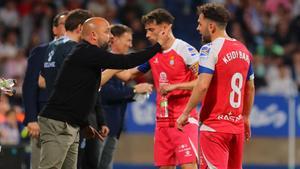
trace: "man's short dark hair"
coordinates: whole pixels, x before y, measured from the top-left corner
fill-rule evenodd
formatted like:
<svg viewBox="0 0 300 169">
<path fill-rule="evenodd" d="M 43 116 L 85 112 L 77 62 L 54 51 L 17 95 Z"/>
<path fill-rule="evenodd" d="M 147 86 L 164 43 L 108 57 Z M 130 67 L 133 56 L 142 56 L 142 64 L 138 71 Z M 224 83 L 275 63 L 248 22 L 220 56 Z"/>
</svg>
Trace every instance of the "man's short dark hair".
<svg viewBox="0 0 300 169">
<path fill-rule="evenodd" d="M 174 19 L 175 19 L 173 15 L 166 10 L 161 8 L 157 8 L 159 9 L 156 9 L 150 12 L 142 17 L 142 23 L 145 24 L 149 23 L 156 22 L 156 24 L 166 23 L 171 24 L 173 24 Z"/>
<path fill-rule="evenodd" d="M 125 25 L 121 24 L 114 24 L 116 25 L 112 25 L 111 28 L 111 32 L 113 36 L 119 37 L 123 35 L 123 34 L 127 32 L 128 33 L 132 33 L 132 29 Z"/>
<path fill-rule="evenodd" d="M 63 11 L 65 12 L 61 12 L 56 15 L 53 19 L 52 26 L 55 27 L 59 26 L 60 22 L 59 24 L 59 21 L 62 16 L 64 16 L 68 15 L 68 11 Z"/>
<path fill-rule="evenodd" d="M 198 12 L 199 16 L 201 14 L 203 14 L 204 17 L 213 21 L 217 22 L 219 26 L 226 27 L 227 23 L 228 22 L 230 18 L 230 14 L 228 10 L 221 4 L 215 3 L 208 3 L 197 7 Z"/>
<path fill-rule="evenodd" d="M 82 24 L 88 19 L 94 16 L 93 15 L 93 14 L 87 10 L 80 9 L 76 9 L 71 11 L 70 11 L 66 19 L 65 23 L 65 27 L 66 31 L 71 31 L 75 30 L 78 26 L 78 25 Z"/>
</svg>

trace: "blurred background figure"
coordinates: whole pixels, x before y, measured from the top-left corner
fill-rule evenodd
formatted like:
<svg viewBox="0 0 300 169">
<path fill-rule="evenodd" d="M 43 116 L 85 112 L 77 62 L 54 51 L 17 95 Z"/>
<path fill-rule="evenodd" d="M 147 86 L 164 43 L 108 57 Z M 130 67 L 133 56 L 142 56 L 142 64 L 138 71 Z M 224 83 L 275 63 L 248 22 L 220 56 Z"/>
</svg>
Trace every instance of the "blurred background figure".
<svg viewBox="0 0 300 169">
<path fill-rule="evenodd" d="M 138 95 L 144 94 L 145 95 L 151 93 L 153 85 L 146 83 L 142 83 L 135 85 L 132 87 L 126 85 L 126 84 L 116 77 L 114 77 L 104 85 L 103 85 L 101 89 L 102 107 L 104 111 L 104 115 L 108 126 L 110 130 L 109 135 L 101 145 L 101 154 L 98 168 L 105 169 L 113 169 L 113 162 L 114 154 L 117 148 L 117 144 L 123 129 L 125 115 L 126 109 L 128 103 L 134 101 Z M 132 46 L 132 29 L 124 25 L 118 24 L 111 26 L 111 32 L 113 36 L 111 42 L 110 48 L 112 53 L 119 54 L 127 54 Z"/>
<path fill-rule="evenodd" d="M 45 79 L 41 75 L 43 68 L 44 59 L 48 48 L 50 43 L 44 43 L 34 47 L 29 54 L 28 58 L 26 63 L 25 57 L 21 57 L 23 53 L 22 53 L 16 57 L 15 61 L 8 62 L 6 67 L 7 69 L 7 76 L 16 78 L 18 82 L 17 95 L 23 96 L 22 99 L 25 111 L 25 116 L 24 125 L 26 125 L 26 128 L 30 137 L 31 151 L 31 169 L 37 169 L 40 159 L 40 142 L 39 140 L 40 128 L 37 122 L 37 117 L 42 108 L 45 104 L 48 98 L 48 94 L 45 88 Z M 68 12 L 60 12 L 53 18 L 52 25 L 53 41 L 58 39 L 65 35 L 65 21 L 67 17 Z M 24 76 L 24 81 L 23 86 L 22 84 Z M 23 89 L 21 91 L 21 84 Z"/>
</svg>

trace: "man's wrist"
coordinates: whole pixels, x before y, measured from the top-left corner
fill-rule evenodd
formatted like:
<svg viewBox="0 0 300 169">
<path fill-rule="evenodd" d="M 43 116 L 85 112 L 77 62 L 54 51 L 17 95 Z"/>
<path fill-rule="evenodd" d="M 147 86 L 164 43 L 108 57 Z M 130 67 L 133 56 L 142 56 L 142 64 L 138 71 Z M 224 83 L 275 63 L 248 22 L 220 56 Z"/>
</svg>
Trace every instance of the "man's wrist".
<svg viewBox="0 0 300 169">
<path fill-rule="evenodd" d="M 189 115 L 189 111 L 186 110 L 188 109 L 184 109 L 183 114 L 187 116 Z"/>
<path fill-rule="evenodd" d="M 173 84 L 174 91 L 175 90 L 179 88 L 179 84 Z"/>
<path fill-rule="evenodd" d="M 243 119 L 246 120 L 247 120 L 251 117 L 248 115 L 243 115 Z"/>
</svg>

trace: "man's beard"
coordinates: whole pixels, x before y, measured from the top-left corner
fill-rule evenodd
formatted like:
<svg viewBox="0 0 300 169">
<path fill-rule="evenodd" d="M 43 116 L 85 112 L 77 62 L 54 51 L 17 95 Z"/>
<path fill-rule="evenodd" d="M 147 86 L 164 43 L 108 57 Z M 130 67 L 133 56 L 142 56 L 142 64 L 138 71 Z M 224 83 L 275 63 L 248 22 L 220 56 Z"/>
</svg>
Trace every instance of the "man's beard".
<svg viewBox="0 0 300 169">
<path fill-rule="evenodd" d="M 211 36 L 209 35 L 204 36 L 206 35 L 202 35 L 202 43 L 205 44 L 212 42 L 211 41 Z"/>
<path fill-rule="evenodd" d="M 101 43 L 103 44 L 99 44 L 99 48 L 104 49 L 102 50 L 107 50 L 109 46 L 109 43 Z"/>
</svg>

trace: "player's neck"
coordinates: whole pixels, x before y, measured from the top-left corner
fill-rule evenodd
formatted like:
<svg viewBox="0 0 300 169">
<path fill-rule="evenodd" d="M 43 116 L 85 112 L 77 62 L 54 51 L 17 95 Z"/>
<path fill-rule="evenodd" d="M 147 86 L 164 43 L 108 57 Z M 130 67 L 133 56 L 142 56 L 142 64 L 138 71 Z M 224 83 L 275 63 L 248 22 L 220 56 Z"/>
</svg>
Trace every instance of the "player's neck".
<svg viewBox="0 0 300 169">
<path fill-rule="evenodd" d="M 111 47 L 111 53 L 116 54 L 126 54 L 126 52 L 119 51 L 116 49 L 113 48 L 115 47 Z"/>
<path fill-rule="evenodd" d="M 170 34 L 167 41 L 163 44 L 162 43 L 162 48 L 163 50 L 167 50 L 167 49 L 171 48 L 176 39 L 172 33 L 170 33 Z"/>
<path fill-rule="evenodd" d="M 66 35 L 70 40 L 77 42 L 79 42 L 80 38 L 80 37 L 81 36 L 76 33 L 69 31 L 68 32 L 67 30 Z"/>
<path fill-rule="evenodd" d="M 211 40 L 213 41 L 218 38 L 230 38 L 226 32 L 225 30 L 221 30 L 216 32 L 214 32 L 216 33 L 211 35 Z"/>
</svg>

